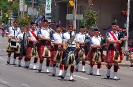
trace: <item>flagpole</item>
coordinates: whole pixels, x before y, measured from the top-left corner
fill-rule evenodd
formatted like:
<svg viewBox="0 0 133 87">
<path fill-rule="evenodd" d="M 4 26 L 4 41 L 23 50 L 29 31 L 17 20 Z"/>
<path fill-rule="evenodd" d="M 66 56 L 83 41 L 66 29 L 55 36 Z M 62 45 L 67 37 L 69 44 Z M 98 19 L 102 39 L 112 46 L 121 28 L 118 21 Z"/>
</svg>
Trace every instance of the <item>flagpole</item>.
<svg viewBox="0 0 133 87">
<path fill-rule="evenodd" d="M 127 20 L 126 24 L 127 36 L 127 40 L 129 39 L 129 21 L 130 9 L 130 0 L 128 0 L 127 7 Z M 127 42 L 126 40 L 125 49 L 126 50 L 128 50 L 128 41 Z"/>
</svg>

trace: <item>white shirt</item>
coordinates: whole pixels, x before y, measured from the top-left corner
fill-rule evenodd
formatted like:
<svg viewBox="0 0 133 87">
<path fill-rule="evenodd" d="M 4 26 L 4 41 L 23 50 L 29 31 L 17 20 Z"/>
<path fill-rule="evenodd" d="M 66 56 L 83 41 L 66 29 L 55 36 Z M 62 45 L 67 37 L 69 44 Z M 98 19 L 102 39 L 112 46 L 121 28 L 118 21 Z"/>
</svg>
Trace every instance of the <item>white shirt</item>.
<svg viewBox="0 0 133 87">
<path fill-rule="evenodd" d="M 101 45 L 101 37 L 100 36 L 96 37 L 97 36 L 93 36 L 90 40 L 90 45 Z"/>
<path fill-rule="evenodd" d="M 37 30 L 34 30 L 34 32 L 31 28 L 28 32 L 28 38 L 30 38 L 34 40 L 38 40 L 36 39 L 37 35 Z M 32 31 L 36 36 L 36 37 L 31 33 Z"/>
<path fill-rule="evenodd" d="M 46 38 L 50 38 L 50 32 L 51 30 L 49 28 L 45 29 L 47 28 L 43 28 L 38 31 L 38 36 L 42 36 Z"/>
<path fill-rule="evenodd" d="M 21 42 L 23 41 L 23 38 L 24 32 L 22 33 L 20 33 L 17 37 L 20 43 Z M 26 34 L 25 37 L 26 39 Z"/>
<path fill-rule="evenodd" d="M 63 40 L 67 42 L 70 38 L 70 32 L 67 32 L 63 34 Z M 76 37 L 75 37 L 72 43 L 73 47 L 76 47 Z M 75 33 L 76 34 L 73 30 L 72 33 L 72 37 Z"/>
<path fill-rule="evenodd" d="M 108 32 L 107 35 L 107 39 L 114 40 L 113 36 Z M 116 30 L 115 34 L 112 30 L 111 32 L 116 38 L 118 41 L 118 32 Z"/>
<path fill-rule="evenodd" d="M 9 35 L 9 36 L 14 37 L 14 30 L 15 32 L 15 37 L 17 37 L 21 32 L 21 31 L 19 27 L 15 28 L 12 26 L 13 27 L 9 27 L 6 33 L 10 34 Z"/>
<path fill-rule="evenodd" d="M 84 43 L 85 41 L 85 34 L 84 34 L 80 32 L 76 35 L 76 42 Z"/>
<path fill-rule="evenodd" d="M 54 33 L 52 36 L 52 41 L 59 42 L 57 43 L 62 43 L 62 33 Z"/>
</svg>

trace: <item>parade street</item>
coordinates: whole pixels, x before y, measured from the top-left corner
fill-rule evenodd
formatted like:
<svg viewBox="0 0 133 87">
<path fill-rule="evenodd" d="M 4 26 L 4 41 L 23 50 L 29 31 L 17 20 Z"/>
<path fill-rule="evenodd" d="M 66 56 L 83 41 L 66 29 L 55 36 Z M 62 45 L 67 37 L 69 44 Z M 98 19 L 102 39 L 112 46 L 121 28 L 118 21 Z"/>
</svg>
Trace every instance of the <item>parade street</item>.
<svg viewBox="0 0 133 87">
<path fill-rule="evenodd" d="M 4 38 L 0 38 L 0 87 L 132 87 L 133 77 L 133 68 L 129 68 L 129 66 L 120 66 L 120 68 L 118 71 L 118 78 L 120 78 L 120 80 L 113 80 L 113 68 L 111 71 L 111 77 L 110 79 L 106 79 L 106 66 L 104 65 L 102 65 L 102 69 L 100 71 L 101 76 L 92 75 L 88 75 L 89 69 L 88 63 L 87 65 L 86 63 L 85 70 L 86 68 L 86 73 L 84 73 L 80 72 L 81 69 L 80 64 L 79 68 L 79 72 L 74 72 L 74 82 L 70 82 L 69 79 L 69 71 L 68 69 L 67 75 L 64 80 L 60 80 L 62 79 L 58 77 L 58 67 L 57 70 L 57 76 L 53 77 L 52 74 L 52 73 L 45 73 L 45 62 L 43 65 L 43 69 L 41 73 L 38 73 L 38 71 L 32 69 L 33 65 L 33 59 L 31 60 L 31 64 L 29 69 L 27 69 L 23 68 L 24 63 L 22 60 L 22 67 L 18 67 L 18 66 L 11 65 L 12 63 L 12 58 L 11 60 L 11 64 L 9 65 L 6 64 L 7 59 L 6 46 L 7 42 L 7 38 L 5 36 Z M 96 71 L 96 67 L 95 65 L 93 72 L 95 75 Z M 50 68 L 50 72 L 52 71 L 52 68 Z M 16 62 L 17 64 L 17 61 Z"/>
</svg>

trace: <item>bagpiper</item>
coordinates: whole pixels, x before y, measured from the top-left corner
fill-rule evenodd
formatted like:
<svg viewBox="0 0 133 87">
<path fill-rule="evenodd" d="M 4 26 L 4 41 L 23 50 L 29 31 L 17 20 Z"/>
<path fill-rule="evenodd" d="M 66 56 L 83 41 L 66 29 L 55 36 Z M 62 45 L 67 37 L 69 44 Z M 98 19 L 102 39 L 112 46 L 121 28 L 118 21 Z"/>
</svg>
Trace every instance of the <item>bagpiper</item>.
<svg viewBox="0 0 133 87">
<path fill-rule="evenodd" d="M 20 44 L 20 52 L 18 60 L 18 66 L 21 67 L 21 62 L 22 58 L 26 56 L 27 44 L 27 26 L 23 26 L 21 31 L 23 31 L 17 36 L 18 40 L 17 42 L 21 43 Z"/>
<path fill-rule="evenodd" d="M 52 41 L 51 39 L 52 43 L 52 53 L 53 63 L 52 61 L 53 65 L 53 69 L 52 76 L 55 76 L 56 72 L 56 63 L 59 63 L 60 64 L 59 71 L 59 75 L 57 76 L 61 77 L 63 69 L 62 60 L 63 53 L 62 48 L 63 34 L 62 36 L 61 27 L 58 25 L 56 25 L 56 31 L 52 36 Z"/>
<path fill-rule="evenodd" d="M 106 74 L 108 79 L 109 77 L 110 79 L 110 70 L 112 66 L 113 63 L 114 65 L 114 75 L 113 79 L 115 80 L 119 79 L 117 77 L 117 72 L 119 67 L 118 64 L 119 62 L 120 64 L 123 59 L 122 50 L 120 44 L 121 42 L 125 40 L 126 37 L 118 38 L 120 37 L 119 33 L 117 29 L 117 24 L 116 23 L 112 23 L 112 27 L 111 32 L 110 30 L 107 34 L 107 38 L 108 48 L 106 57 L 105 61 L 107 64 L 107 74 Z"/>
<path fill-rule="evenodd" d="M 48 21 L 46 20 L 44 20 L 43 26 L 40 30 L 39 28 L 38 35 L 39 43 L 40 47 L 38 53 L 40 54 L 38 54 L 40 59 L 40 63 L 39 67 L 38 72 L 41 72 L 42 71 L 42 67 L 44 59 L 45 57 L 46 59 L 46 72 L 49 73 L 49 68 L 51 56 L 51 42 L 50 33 L 51 31 L 48 26 Z"/>
<path fill-rule="evenodd" d="M 29 65 L 30 65 L 30 61 L 33 56 L 35 60 L 38 58 L 38 53 L 37 53 L 37 43 L 38 43 L 37 30 L 36 30 L 36 24 L 34 22 L 31 22 L 31 28 L 28 30 L 28 38 L 27 39 L 28 40 L 27 50 L 26 50 L 26 63 L 25 66 L 26 68 L 29 68 Z M 33 65 L 33 69 L 36 69 L 34 68 L 35 67 L 35 64 Z M 34 63 L 36 63 L 34 62 Z"/>
<path fill-rule="evenodd" d="M 18 52 L 17 54 L 16 52 L 19 46 L 19 43 L 17 43 L 17 37 L 21 32 L 20 28 L 17 26 L 18 21 L 16 20 L 14 20 L 13 25 L 14 26 L 9 27 L 7 30 L 6 35 L 8 38 L 8 42 L 7 51 L 8 55 L 7 64 L 10 64 L 10 57 L 13 51 L 14 53 L 13 65 L 17 64 L 15 63 Z"/>
<path fill-rule="evenodd" d="M 101 46 L 102 48 L 101 44 L 102 46 L 101 41 L 102 40 L 101 37 L 99 35 L 99 30 L 96 28 L 95 27 L 92 38 L 90 40 L 90 45 L 91 49 L 90 56 L 89 62 L 90 60 L 90 67 L 89 74 L 92 75 L 93 73 L 93 68 L 94 64 L 97 64 L 97 70 L 96 75 L 99 76 L 100 76 L 100 71 L 101 63 L 103 59 L 102 60 L 103 55 L 101 51 L 102 51 Z"/>
<path fill-rule="evenodd" d="M 86 72 L 85 69 L 85 62 L 88 56 L 87 41 L 88 43 L 89 39 L 88 35 L 85 34 L 85 27 L 83 26 L 80 27 L 80 32 L 77 34 L 76 39 L 77 53 L 78 54 L 77 57 L 78 57 L 76 61 L 76 63 L 75 70 L 78 71 L 78 67 L 80 67 L 78 65 L 81 60 L 82 62 L 82 72 L 86 73 L 84 72 Z"/>
<path fill-rule="evenodd" d="M 70 76 L 69 81 L 74 81 L 73 76 L 74 68 L 75 62 L 76 64 L 75 58 L 78 58 L 74 56 L 78 55 L 77 54 L 76 47 L 76 32 L 73 31 L 73 24 L 69 24 L 68 27 L 68 32 L 64 33 L 63 36 L 63 49 L 65 50 L 64 53 L 62 62 L 63 62 L 64 67 L 64 71 L 61 77 L 63 79 L 64 79 L 67 73 L 68 66 L 70 66 Z"/>
</svg>

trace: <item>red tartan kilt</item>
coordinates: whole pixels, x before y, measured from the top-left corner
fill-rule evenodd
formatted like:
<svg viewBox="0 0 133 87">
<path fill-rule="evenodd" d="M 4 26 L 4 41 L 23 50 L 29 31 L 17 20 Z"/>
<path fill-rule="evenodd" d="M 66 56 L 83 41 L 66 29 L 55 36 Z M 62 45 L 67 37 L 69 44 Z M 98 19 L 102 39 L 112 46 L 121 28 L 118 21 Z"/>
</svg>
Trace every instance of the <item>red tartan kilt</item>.
<svg viewBox="0 0 133 87">
<path fill-rule="evenodd" d="M 40 43 L 40 45 L 38 51 L 39 58 L 44 58 L 44 54 L 43 56 L 44 52 L 44 49 L 46 45 L 44 44 L 46 43 Z M 49 49 L 51 53 L 51 44 L 48 44 L 47 46 Z M 51 58 L 51 57 L 50 56 L 50 58 Z"/>
<path fill-rule="evenodd" d="M 26 52 L 26 57 L 29 58 L 31 57 L 32 49 L 33 48 L 33 44 L 28 44 Z"/>
<path fill-rule="evenodd" d="M 92 62 L 92 59 L 96 51 L 96 48 L 92 48 L 90 54 L 89 61 Z M 103 56 L 103 51 L 104 50 L 100 49 L 101 55 L 101 62 L 103 62 L 104 61 Z"/>
<path fill-rule="evenodd" d="M 54 47 L 56 46 L 52 47 L 52 51 L 51 49 L 52 55 L 51 54 L 52 58 L 53 60 L 56 55 L 58 48 L 59 47 Z M 63 56 L 63 52 L 62 50 L 62 54 Z"/>
<path fill-rule="evenodd" d="M 106 56 L 105 62 L 108 63 L 114 63 L 114 51 L 115 47 L 111 46 L 109 46 L 108 49 Z M 122 51 L 121 47 L 117 48 L 119 49 L 120 57 L 120 62 L 117 63 L 120 63 L 123 59 Z"/>
</svg>

